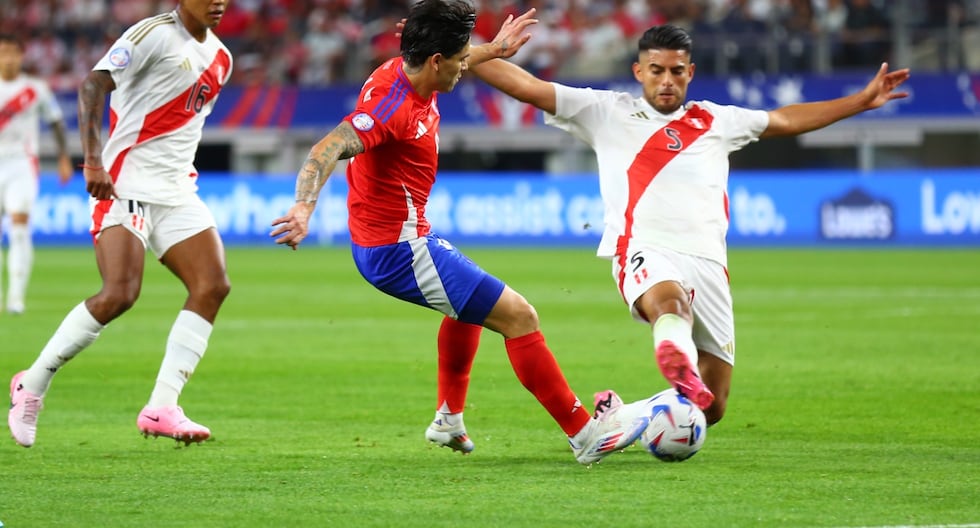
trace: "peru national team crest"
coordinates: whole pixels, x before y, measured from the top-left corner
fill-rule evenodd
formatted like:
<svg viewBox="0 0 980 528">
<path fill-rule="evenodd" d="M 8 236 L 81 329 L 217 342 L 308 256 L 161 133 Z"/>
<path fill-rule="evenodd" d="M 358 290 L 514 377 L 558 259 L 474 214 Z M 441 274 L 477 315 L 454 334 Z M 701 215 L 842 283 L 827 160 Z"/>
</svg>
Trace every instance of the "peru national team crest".
<svg viewBox="0 0 980 528">
<path fill-rule="evenodd" d="M 375 123 L 374 119 L 368 114 L 363 112 L 357 114 L 352 117 L 352 123 L 355 128 L 363 132 L 367 132 L 371 130 Z"/>
<path fill-rule="evenodd" d="M 115 48 L 110 52 L 109 57 L 110 63 L 119 68 L 124 68 L 129 65 L 131 58 L 130 51 L 125 48 Z"/>
</svg>

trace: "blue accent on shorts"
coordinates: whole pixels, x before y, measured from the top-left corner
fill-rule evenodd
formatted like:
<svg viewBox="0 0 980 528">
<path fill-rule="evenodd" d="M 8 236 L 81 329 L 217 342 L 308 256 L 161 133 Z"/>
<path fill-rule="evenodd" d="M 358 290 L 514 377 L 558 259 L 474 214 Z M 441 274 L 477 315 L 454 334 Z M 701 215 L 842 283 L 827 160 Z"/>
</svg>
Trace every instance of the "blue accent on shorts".
<svg viewBox="0 0 980 528">
<path fill-rule="evenodd" d="M 448 242 L 431 234 L 423 238 L 383 246 L 365 247 L 351 243 L 352 255 L 358 270 L 365 279 L 379 290 L 396 298 L 439 311 L 462 322 L 482 325 L 503 292 L 504 283 L 481 268 Z"/>
</svg>

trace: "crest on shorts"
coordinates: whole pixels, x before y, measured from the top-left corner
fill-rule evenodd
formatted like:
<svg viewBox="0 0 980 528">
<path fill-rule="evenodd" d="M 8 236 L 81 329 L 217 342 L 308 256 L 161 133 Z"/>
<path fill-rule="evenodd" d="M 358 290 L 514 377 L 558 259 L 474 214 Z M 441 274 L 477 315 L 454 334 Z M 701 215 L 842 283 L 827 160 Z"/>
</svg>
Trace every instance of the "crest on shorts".
<svg viewBox="0 0 980 528">
<path fill-rule="evenodd" d="M 131 59 L 131 55 L 128 49 L 120 47 L 121 48 L 116 48 L 110 51 L 109 56 L 109 62 L 114 66 L 120 68 L 124 68 L 130 64 Z"/>
</svg>

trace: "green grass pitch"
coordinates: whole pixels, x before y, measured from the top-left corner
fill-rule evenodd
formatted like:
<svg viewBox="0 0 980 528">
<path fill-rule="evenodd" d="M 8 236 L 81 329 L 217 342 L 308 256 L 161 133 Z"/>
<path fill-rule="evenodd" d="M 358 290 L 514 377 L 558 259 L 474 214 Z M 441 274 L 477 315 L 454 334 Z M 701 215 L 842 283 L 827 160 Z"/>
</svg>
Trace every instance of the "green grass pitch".
<svg viewBox="0 0 980 528">
<path fill-rule="evenodd" d="M 563 434 L 511 372 L 500 336 L 485 331 L 474 369 L 466 420 L 477 450 L 467 457 L 427 444 L 422 435 L 434 409 L 437 313 L 395 301 L 370 288 L 357 273 L 346 250 L 304 247 L 298 253 L 276 248 L 230 248 L 228 259 L 233 288 L 204 358 L 180 401 L 190 416 L 212 428 L 214 440 L 185 449 L 166 439 L 143 439 L 136 430 L 135 417 L 150 393 L 169 328 L 184 298 L 181 285 L 151 258 L 140 301 L 58 374 L 41 412 L 37 445 L 20 449 L 4 432 L 0 447 L 0 520 L 8 527 L 242 527 L 246 526 L 439 527 L 816 527 L 980 525 L 980 253 L 976 250 L 735 250 L 730 263 L 737 321 L 737 362 L 727 418 L 709 430 L 704 450 L 684 464 L 663 464 L 635 447 L 588 468 L 575 463 Z M 526 296 L 539 312 L 544 333 L 574 389 L 589 405 L 594 391 L 613 387 L 631 401 L 667 387 L 653 363 L 649 329 L 631 321 L 614 288 L 607 263 L 593 256 L 590 248 L 543 250 L 464 248 L 471 257 Z M 39 249 L 26 315 L 0 315 L 0 372 L 3 380 L 29 365 L 66 312 L 99 285 L 91 249 Z"/>
</svg>

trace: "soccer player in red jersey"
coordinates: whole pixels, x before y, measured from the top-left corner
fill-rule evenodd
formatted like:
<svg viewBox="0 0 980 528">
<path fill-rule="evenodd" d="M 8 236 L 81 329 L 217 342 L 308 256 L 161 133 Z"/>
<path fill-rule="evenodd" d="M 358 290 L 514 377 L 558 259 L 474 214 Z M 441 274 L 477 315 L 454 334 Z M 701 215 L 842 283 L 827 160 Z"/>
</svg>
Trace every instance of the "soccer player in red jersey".
<svg viewBox="0 0 980 528">
<path fill-rule="evenodd" d="M 467 454 L 475 448 L 463 425 L 463 412 L 472 364 L 483 326 L 503 335 L 507 353 L 518 379 L 539 401 L 567 435 L 577 461 L 587 465 L 634 442 L 648 423 L 641 406 L 621 406 L 621 412 L 589 414 L 572 390 L 540 331 L 537 312 L 521 295 L 471 261 L 449 242 L 432 233 L 424 212 L 437 171 L 439 118 L 438 93 L 451 91 L 469 66 L 497 57 L 511 57 L 530 37 L 522 31 L 534 22 L 532 10 L 517 18 L 508 17 L 494 41 L 476 46 L 469 45 L 476 12 L 466 0 L 422 0 L 414 5 L 402 30 L 401 55 L 384 63 L 365 81 L 355 108 L 341 123 L 314 146 L 297 176 L 295 205 L 283 217 L 273 220 L 275 242 L 295 248 L 305 239 L 320 190 L 340 159 L 351 159 L 347 167 L 349 223 L 354 261 L 365 279 L 385 294 L 445 313 L 438 335 L 438 390 L 436 416 L 425 433 L 428 440 Z"/>
</svg>

